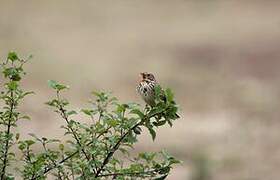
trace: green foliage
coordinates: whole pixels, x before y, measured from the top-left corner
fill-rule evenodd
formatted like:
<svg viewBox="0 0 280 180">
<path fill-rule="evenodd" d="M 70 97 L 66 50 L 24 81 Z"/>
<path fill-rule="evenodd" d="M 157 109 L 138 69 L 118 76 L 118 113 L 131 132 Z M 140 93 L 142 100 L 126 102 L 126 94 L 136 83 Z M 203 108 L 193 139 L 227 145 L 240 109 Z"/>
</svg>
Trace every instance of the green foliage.
<svg viewBox="0 0 280 180">
<path fill-rule="evenodd" d="M 174 100 L 174 96 L 170 89 L 163 90 L 159 87 L 156 88 L 156 105 L 153 107 L 146 107 L 143 111 L 138 104 L 132 103 L 121 103 L 109 93 L 101 92 L 92 92 L 93 97 L 88 107 L 78 111 L 70 108 L 70 103 L 61 93 L 70 88 L 53 80 L 48 81 L 48 85 L 55 91 L 55 96 L 46 103 L 65 123 L 62 127 L 68 140 L 64 142 L 60 140 L 43 137 L 39 137 L 34 134 L 30 134 L 31 138 L 23 140 L 18 133 L 14 134 L 18 120 L 31 118 L 18 112 L 18 105 L 25 96 L 33 93 L 21 90 L 20 85 L 20 81 L 25 73 L 22 66 L 28 61 L 20 59 L 15 52 L 10 52 L 6 61 L 2 65 L 2 73 L 6 81 L 4 84 L 4 89 L 1 93 L 1 99 L 4 103 L 0 113 L 0 143 L 4 145 L 0 147 L 0 171 L 1 179 L 13 179 L 13 175 L 6 170 L 14 162 L 21 162 L 19 167 L 15 168 L 20 172 L 22 179 L 46 179 L 50 174 L 57 179 L 137 179 L 150 178 L 157 179 L 166 179 L 174 164 L 181 163 L 164 151 L 158 152 L 144 152 L 133 158 L 129 152 L 134 146 L 142 132 L 142 128 L 147 128 L 153 140 L 156 138 L 156 129 L 167 124 L 172 125 L 174 120 L 178 119 L 176 102 Z M 22 156 L 18 159 L 11 151 L 11 146 L 17 146 Z M 85 123 L 76 120 L 77 114 L 82 114 L 84 118 L 89 120 Z M 40 151 L 34 151 L 34 146 L 41 147 Z"/>
</svg>

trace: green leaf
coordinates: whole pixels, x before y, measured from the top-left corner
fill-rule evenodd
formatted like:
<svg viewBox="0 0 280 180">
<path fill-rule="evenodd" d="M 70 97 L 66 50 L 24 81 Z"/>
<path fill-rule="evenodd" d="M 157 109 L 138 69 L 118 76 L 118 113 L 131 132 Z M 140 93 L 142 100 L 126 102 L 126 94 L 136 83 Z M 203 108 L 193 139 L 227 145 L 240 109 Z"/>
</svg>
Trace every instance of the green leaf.
<svg viewBox="0 0 280 180">
<path fill-rule="evenodd" d="M 16 81 L 20 81 L 21 79 L 20 75 L 18 74 L 20 73 L 17 73 L 13 75 L 10 77 L 11 80 Z"/>
<path fill-rule="evenodd" d="M 124 154 L 129 155 L 129 151 L 124 148 L 120 147 L 119 150 Z"/>
<path fill-rule="evenodd" d="M 156 153 L 149 152 L 145 152 L 143 153 L 139 153 L 139 157 L 147 161 L 148 162 L 150 162 L 155 158 L 156 154 Z"/>
<path fill-rule="evenodd" d="M 164 121 L 157 121 L 152 123 L 156 126 L 161 126 L 165 124 L 166 122 L 166 120 L 162 120 Z"/>
<path fill-rule="evenodd" d="M 153 141 L 154 141 L 156 137 L 156 133 L 153 128 L 148 128 L 149 131 L 152 137 Z"/>
<path fill-rule="evenodd" d="M 59 103 L 59 101 L 55 99 L 52 100 L 45 103 L 46 104 L 49 106 L 57 106 Z"/>
<path fill-rule="evenodd" d="M 18 147 L 20 150 L 24 150 L 26 148 L 26 144 L 22 142 L 21 141 Z"/>
<path fill-rule="evenodd" d="M 9 174 L 6 176 L 5 175 L 5 180 L 14 180 L 15 178 L 15 177 Z"/>
<path fill-rule="evenodd" d="M 12 67 L 8 68 L 5 68 L 3 71 L 4 76 L 6 77 L 11 76 L 17 73 L 16 69 Z"/>
<path fill-rule="evenodd" d="M 164 175 L 153 179 L 154 180 L 163 180 L 167 178 L 168 174 Z"/>
<path fill-rule="evenodd" d="M 93 110 L 85 109 L 80 110 L 85 114 L 91 116 L 92 116 Z"/>
<path fill-rule="evenodd" d="M 172 102 L 174 97 L 174 95 L 169 87 L 168 89 L 167 87 L 166 91 L 165 91 L 168 102 Z"/>
<path fill-rule="evenodd" d="M 27 140 L 25 141 L 28 146 L 30 146 L 36 143 L 32 140 Z"/>
<path fill-rule="evenodd" d="M 56 87 L 58 83 L 56 81 L 52 80 L 48 80 L 48 83 L 49 87 L 54 88 L 52 89 L 56 89 Z"/>
<path fill-rule="evenodd" d="M 65 89 L 69 89 L 69 87 L 61 84 L 57 84 L 56 87 L 57 90 L 60 91 Z"/>
<path fill-rule="evenodd" d="M 18 140 L 20 138 L 20 134 L 18 133 L 16 133 L 15 139 Z"/>
<path fill-rule="evenodd" d="M 49 87 L 50 87 L 58 91 L 65 90 L 63 89 L 68 89 L 69 87 L 62 84 L 60 84 L 57 82 L 53 80 L 48 80 L 48 83 Z"/>
<path fill-rule="evenodd" d="M 67 113 L 68 116 L 75 114 L 77 114 L 77 112 L 73 110 L 68 112 Z"/>
<path fill-rule="evenodd" d="M 166 119 L 166 120 L 168 123 L 171 128 L 172 126 L 173 125 L 171 120 L 170 119 Z"/>
<path fill-rule="evenodd" d="M 162 92 L 162 88 L 159 86 L 161 85 L 157 85 L 155 88 L 155 95 L 158 97 Z"/>
<path fill-rule="evenodd" d="M 138 109 L 134 109 L 130 111 L 130 114 L 137 114 L 140 118 L 141 119 L 142 119 L 146 116 L 142 113 L 144 112 L 142 112 Z"/>
<path fill-rule="evenodd" d="M 160 107 L 156 107 L 154 108 L 150 111 L 148 115 L 150 116 L 148 117 L 151 117 L 157 114 L 159 114 L 163 112 L 164 110 L 164 108 Z"/>
<path fill-rule="evenodd" d="M 61 141 L 57 139 L 56 139 L 51 139 L 46 142 L 51 143 L 57 143 Z M 45 140 L 47 139 L 46 137 Z"/>
<path fill-rule="evenodd" d="M 31 118 L 29 116 L 25 115 L 19 118 L 22 119 L 31 120 Z"/>
<path fill-rule="evenodd" d="M 117 120 L 112 119 L 109 119 L 107 120 L 106 121 L 109 126 L 115 127 L 119 124 Z"/>
<path fill-rule="evenodd" d="M 8 59 L 12 61 L 13 62 L 19 59 L 16 53 L 12 51 L 10 53 L 9 51 L 8 58 Z"/>
<path fill-rule="evenodd" d="M 8 154 L 8 155 L 14 158 L 15 157 L 15 153 L 11 152 L 9 153 Z"/>
<path fill-rule="evenodd" d="M 117 112 L 120 113 L 124 112 L 125 110 L 124 106 L 122 105 L 117 105 Z"/>
<path fill-rule="evenodd" d="M 35 94 L 35 92 L 31 91 L 27 92 L 26 92 L 21 95 L 24 97 L 31 94 Z"/>
<path fill-rule="evenodd" d="M 178 160 L 173 157 L 172 157 L 170 158 L 169 159 L 169 165 L 182 163 L 182 162 Z"/>
<path fill-rule="evenodd" d="M 30 54 L 27 59 L 28 60 L 32 59 L 34 57 L 32 56 L 34 55 Z"/>
<path fill-rule="evenodd" d="M 29 133 L 29 135 L 38 141 L 42 142 L 41 141 L 41 139 L 34 134 L 33 133 Z"/>
<path fill-rule="evenodd" d="M 16 81 L 12 81 L 8 83 L 8 88 L 13 91 L 17 89 L 18 85 Z"/>
<path fill-rule="evenodd" d="M 122 104 L 122 105 L 125 109 L 129 108 L 129 105 L 127 104 Z"/>
<path fill-rule="evenodd" d="M 94 91 L 91 93 L 98 98 L 98 101 L 105 102 L 107 99 L 108 101 L 109 93 L 99 92 L 101 93 Z"/>
<path fill-rule="evenodd" d="M 168 166 L 164 167 L 159 170 L 159 174 L 166 174 L 170 172 L 170 168 L 171 167 Z"/>
<path fill-rule="evenodd" d="M 139 135 L 140 133 L 141 135 L 142 129 L 139 127 L 137 127 L 133 129 L 134 133 Z"/>
<path fill-rule="evenodd" d="M 64 149 L 64 145 L 63 144 L 59 144 L 59 148 L 62 152 Z"/>
</svg>

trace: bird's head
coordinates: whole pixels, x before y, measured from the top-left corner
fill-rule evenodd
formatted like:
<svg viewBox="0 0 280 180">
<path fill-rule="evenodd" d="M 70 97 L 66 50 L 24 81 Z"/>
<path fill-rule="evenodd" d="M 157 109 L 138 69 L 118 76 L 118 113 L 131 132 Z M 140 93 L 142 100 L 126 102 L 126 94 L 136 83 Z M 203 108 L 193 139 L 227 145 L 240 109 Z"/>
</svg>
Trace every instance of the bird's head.
<svg viewBox="0 0 280 180">
<path fill-rule="evenodd" d="M 140 73 L 141 81 L 156 81 L 155 77 L 152 73 L 142 72 L 144 73 Z"/>
</svg>

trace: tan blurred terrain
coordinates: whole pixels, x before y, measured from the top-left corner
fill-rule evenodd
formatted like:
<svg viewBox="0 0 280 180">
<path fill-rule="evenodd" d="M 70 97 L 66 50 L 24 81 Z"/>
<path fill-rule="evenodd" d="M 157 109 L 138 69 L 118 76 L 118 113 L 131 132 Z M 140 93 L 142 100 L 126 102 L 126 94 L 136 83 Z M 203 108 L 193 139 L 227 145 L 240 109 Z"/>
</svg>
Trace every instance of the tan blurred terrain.
<svg viewBox="0 0 280 180">
<path fill-rule="evenodd" d="M 28 75 L 24 83 L 25 89 L 34 90 L 37 94 L 26 99 L 22 109 L 32 116 L 32 121 L 21 122 L 20 129 L 23 134 L 34 133 L 44 136 L 57 138 L 64 135 L 59 127 L 63 122 L 43 104 L 53 95 L 47 86 L 47 80 L 55 79 L 71 86 L 71 90 L 66 94 L 76 107 L 85 107 L 91 90 L 111 90 L 120 100 L 142 102 L 135 92 L 139 72 L 146 71 L 154 72 L 163 86 L 172 88 L 175 92 L 177 100 L 180 106 L 182 119 L 176 122 L 173 128 L 166 128 L 159 130 L 158 137 L 153 144 L 148 134 L 142 135 L 136 151 L 148 151 L 166 149 L 184 162 L 173 171 L 169 179 L 200 180 L 279 180 L 280 154 L 279 108 L 280 102 L 280 1 L 203 0 L 183 1 L 71 1 L 8 1 L 0 0 L 0 58 L 5 58 L 8 50 L 15 50 L 23 56 L 34 55 L 32 62 L 27 66 Z"/>
</svg>

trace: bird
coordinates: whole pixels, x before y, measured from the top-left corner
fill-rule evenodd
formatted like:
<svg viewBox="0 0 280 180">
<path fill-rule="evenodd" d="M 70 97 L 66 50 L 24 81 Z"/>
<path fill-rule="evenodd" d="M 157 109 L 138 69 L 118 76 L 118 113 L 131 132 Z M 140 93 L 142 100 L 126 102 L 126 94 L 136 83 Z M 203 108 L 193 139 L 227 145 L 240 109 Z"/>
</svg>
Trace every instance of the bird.
<svg viewBox="0 0 280 180">
<path fill-rule="evenodd" d="M 140 81 L 136 89 L 139 94 L 146 103 L 152 107 L 156 105 L 155 100 L 155 88 L 158 84 L 158 83 L 155 78 L 155 77 L 152 73 L 142 72 L 144 73 L 140 73 Z"/>
<path fill-rule="evenodd" d="M 146 72 L 142 72 L 141 74 L 140 72 L 140 81 L 136 88 L 136 90 L 138 93 L 146 103 L 148 105 L 151 107 L 155 107 L 156 105 L 156 97 L 155 88 L 160 85 L 159 84 L 156 79 L 154 75 L 151 73 Z M 159 97 L 165 104 L 167 101 L 167 99 L 163 90 L 161 90 Z M 174 118 L 179 118 L 179 116 L 176 112 L 174 115 Z M 172 101 L 173 104 L 176 104 L 174 103 L 176 102 Z"/>
</svg>

